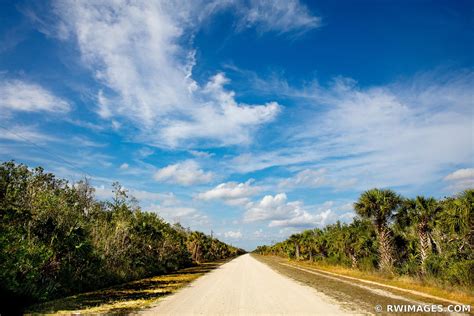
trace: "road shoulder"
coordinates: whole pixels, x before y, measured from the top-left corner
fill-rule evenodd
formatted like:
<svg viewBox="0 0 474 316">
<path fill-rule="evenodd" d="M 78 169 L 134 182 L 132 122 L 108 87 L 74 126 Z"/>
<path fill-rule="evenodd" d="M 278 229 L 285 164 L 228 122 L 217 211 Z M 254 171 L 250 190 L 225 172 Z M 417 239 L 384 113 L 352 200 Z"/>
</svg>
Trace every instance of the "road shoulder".
<svg viewBox="0 0 474 316">
<path fill-rule="evenodd" d="M 265 256 L 252 254 L 253 257 L 269 266 L 278 272 L 304 284 L 313 287 L 318 291 L 341 302 L 342 307 L 351 313 L 374 313 L 376 305 L 385 306 L 390 305 L 433 304 L 439 304 L 446 307 L 449 303 L 444 300 L 408 293 L 403 289 L 397 289 L 375 284 L 353 278 L 348 278 L 340 275 L 330 274 L 325 271 L 318 270 L 314 268 L 310 268 L 306 265 L 295 263 L 280 257 L 272 256 Z"/>
<path fill-rule="evenodd" d="M 191 267 L 179 270 L 173 273 L 153 277 L 130 282 L 91 292 L 83 293 L 31 306 L 27 309 L 26 314 L 46 314 L 50 315 L 75 314 L 110 314 L 114 313 L 123 314 L 133 313 L 145 308 L 151 307 L 158 301 L 184 287 L 205 274 L 217 268 L 230 260 L 217 261 L 219 262 L 204 263 Z"/>
</svg>

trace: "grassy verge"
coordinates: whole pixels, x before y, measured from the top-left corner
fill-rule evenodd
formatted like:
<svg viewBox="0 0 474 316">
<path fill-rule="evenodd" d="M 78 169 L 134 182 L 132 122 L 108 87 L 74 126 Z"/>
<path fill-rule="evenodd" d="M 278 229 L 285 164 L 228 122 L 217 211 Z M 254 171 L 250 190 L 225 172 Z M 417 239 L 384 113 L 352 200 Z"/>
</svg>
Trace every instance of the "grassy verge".
<svg viewBox="0 0 474 316">
<path fill-rule="evenodd" d="M 457 302 L 474 306 L 474 294 L 472 289 L 462 289 L 451 287 L 442 287 L 432 283 L 418 279 L 406 276 L 400 276 L 386 275 L 381 273 L 375 272 L 364 271 L 326 264 L 319 262 L 313 262 L 284 259 L 287 263 L 305 268 L 313 269 L 332 273 L 343 276 L 346 276 L 368 281 L 379 283 L 383 285 L 391 286 L 406 290 L 415 291 L 430 295 L 445 300 Z"/>
<path fill-rule="evenodd" d="M 408 290 L 416 291 L 451 301 L 467 304 L 474 305 L 474 293 L 466 288 L 465 292 L 458 288 L 450 287 L 443 287 L 418 279 L 406 276 L 395 276 L 385 275 L 380 273 L 363 271 L 337 266 L 314 262 L 299 261 L 291 260 L 291 263 L 299 265 L 303 267 L 315 268 L 320 270 L 369 281 L 375 282 Z"/>
<path fill-rule="evenodd" d="M 135 312 L 141 309 L 149 307 L 161 298 L 174 292 L 193 281 L 204 274 L 218 267 L 228 261 L 218 261 L 220 262 L 204 263 L 194 267 L 183 269 L 171 274 L 163 275 L 135 281 L 92 292 L 84 293 L 51 301 L 31 306 L 26 310 L 26 314 L 92 314 L 98 313 L 117 314 L 122 314 Z"/>
</svg>

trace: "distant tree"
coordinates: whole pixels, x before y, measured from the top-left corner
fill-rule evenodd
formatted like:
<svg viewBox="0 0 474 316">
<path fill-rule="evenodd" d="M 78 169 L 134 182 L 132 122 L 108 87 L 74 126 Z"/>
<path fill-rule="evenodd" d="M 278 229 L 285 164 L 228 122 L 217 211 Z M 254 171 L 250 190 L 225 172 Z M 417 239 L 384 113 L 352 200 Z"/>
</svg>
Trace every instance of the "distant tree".
<svg viewBox="0 0 474 316">
<path fill-rule="evenodd" d="M 307 254 L 309 261 L 313 261 L 314 250 L 315 242 L 315 238 L 314 231 L 312 230 L 306 230 L 301 233 L 301 244 L 304 248 L 303 249 L 304 253 Z"/>
<path fill-rule="evenodd" d="M 300 258 L 300 251 L 301 235 L 299 234 L 294 234 L 289 237 L 289 242 L 293 247 L 294 245 L 295 257 L 298 261 Z"/>
</svg>

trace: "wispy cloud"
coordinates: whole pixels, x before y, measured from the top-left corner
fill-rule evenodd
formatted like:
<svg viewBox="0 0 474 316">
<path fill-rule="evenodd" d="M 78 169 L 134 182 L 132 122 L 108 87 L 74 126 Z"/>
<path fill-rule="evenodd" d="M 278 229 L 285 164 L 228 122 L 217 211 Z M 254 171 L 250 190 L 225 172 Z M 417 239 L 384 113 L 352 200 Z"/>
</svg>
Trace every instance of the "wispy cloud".
<svg viewBox="0 0 474 316">
<path fill-rule="evenodd" d="M 69 34 L 68 38 L 76 41 L 80 51 L 83 64 L 92 71 L 102 87 L 97 93 L 97 112 L 102 118 L 132 124 L 140 129 L 139 138 L 160 146 L 182 147 L 191 142 L 204 141 L 221 145 L 248 143 L 252 138 L 252 132 L 262 124 L 272 121 L 279 112 L 280 106 L 274 102 L 257 105 L 252 105 L 236 102 L 234 92 L 224 87 L 229 81 L 223 73 L 217 73 L 201 85 L 193 79 L 192 71 L 196 62 L 194 48 L 181 45 L 190 41 L 195 30 L 203 18 L 199 2 L 183 2 L 140 1 L 131 3 L 127 2 L 110 4 L 93 2 L 57 2 L 54 9 L 61 20 L 61 35 Z"/>
<path fill-rule="evenodd" d="M 188 152 L 194 156 L 194 157 L 201 158 L 209 158 L 216 155 L 214 153 L 210 153 L 205 151 L 191 150 Z"/>
<path fill-rule="evenodd" d="M 0 140 L 6 140 L 29 144 L 29 145 L 36 144 L 42 145 L 49 142 L 60 142 L 61 140 L 55 136 L 47 134 L 41 131 L 33 126 L 28 126 L 22 125 L 15 124 L 4 127 L 8 129 L 0 129 Z"/>
<path fill-rule="evenodd" d="M 282 180 L 279 184 L 280 187 L 296 187 L 300 186 L 305 187 L 318 187 L 324 185 L 328 183 L 328 181 L 325 177 L 327 170 L 323 168 L 321 169 L 317 169 L 313 170 L 311 169 L 306 169 L 299 172 L 294 176 L 290 178 Z"/>
<path fill-rule="evenodd" d="M 312 14 L 307 7 L 297 0 L 251 0 L 248 6 L 243 5 L 239 7 L 238 11 L 240 15 L 240 28 L 256 27 L 261 32 L 266 32 L 271 31 L 279 33 L 297 32 L 299 33 L 322 26 L 321 25 L 321 18 Z"/>
<path fill-rule="evenodd" d="M 71 140 L 73 141 L 75 145 L 82 147 L 94 147 L 99 148 L 107 146 L 107 144 L 98 142 L 90 139 L 83 136 L 73 136 Z"/>
<path fill-rule="evenodd" d="M 469 165 L 474 155 L 472 144 L 472 95 L 471 88 L 474 81 L 474 73 L 470 71 L 437 71 L 419 75 L 411 79 L 388 85 L 360 88 L 354 80 L 338 78 L 329 86 L 313 85 L 313 93 L 305 88 L 304 93 L 288 85 L 286 92 L 288 96 L 297 95 L 299 101 L 305 104 L 304 117 L 289 123 L 287 137 L 280 140 L 283 145 L 271 151 L 247 153 L 234 157 L 231 164 L 232 168 L 241 172 L 249 172 L 275 166 L 290 166 L 298 172 L 289 182 L 309 183 L 302 172 L 306 169 L 327 170 L 323 178 L 332 178 L 331 186 L 346 182 L 362 189 L 374 186 L 415 186 L 434 181 L 442 176 L 449 164 Z M 318 180 L 321 185 L 323 180 L 320 175 Z"/>
<path fill-rule="evenodd" d="M 66 112 L 70 110 L 70 104 L 66 101 L 54 95 L 54 94 L 37 84 L 18 80 L 10 80 L 0 79 L 0 110 L 5 111 L 39 112 L 41 111 L 54 112 Z"/>
<path fill-rule="evenodd" d="M 154 154 L 154 150 L 153 149 L 146 147 L 144 147 L 137 151 L 137 155 L 141 158 L 145 158 Z"/>
<path fill-rule="evenodd" d="M 325 168 L 317 168 L 321 165 L 329 166 L 333 167 L 333 165 L 329 163 L 318 163 L 316 159 L 312 168 L 301 169 L 308 166 L 307 164 L 303 165 L 293 165 L 286 168 L 293 174 L 291 176 L 284 178 L 270 178 L 266 180 L 269 185 L 280 190 L 290 191 L 299 189 L 310 188 L 331 188 L 336 191 L 342 191 L 357 188 L 359 180 L 353 176 L 352 177 L 348 175 L 345 176 L 341 174 L 341 170 L 337 169 L 329 170 Z"/>
</svg>

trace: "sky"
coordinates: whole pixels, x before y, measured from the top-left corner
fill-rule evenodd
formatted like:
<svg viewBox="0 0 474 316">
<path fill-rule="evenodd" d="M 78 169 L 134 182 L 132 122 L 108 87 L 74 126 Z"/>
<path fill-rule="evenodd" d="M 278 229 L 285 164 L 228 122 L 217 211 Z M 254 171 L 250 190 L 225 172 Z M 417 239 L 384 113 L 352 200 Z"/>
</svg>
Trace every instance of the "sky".
<svg viewBox="0 0 474 316">
<path fill-rule="evenodd" d="M 352 204 L 363 191 L 376 187 L 392 189 L 405 196 L 427 195 L 442 198 L 474 186 L 473 84 L 474 80 L 474 5 L 472 1 L 302 1 L 290 0 L 150 1 L 10 1 L 0 2 L 0 161 L 14 160 L 33 167 L 39 166 L 73 182 L 88 177 L 99 199 L 111 199 L 113 181 L 119 181 L 146 211 L 154 212 L 166 220 L 213 235 L 228 243 L 252 250 L 255 246 L 283 240 L 292 233 L 341 221 L 350 222 L 354 216 Z"/>
</svg>

